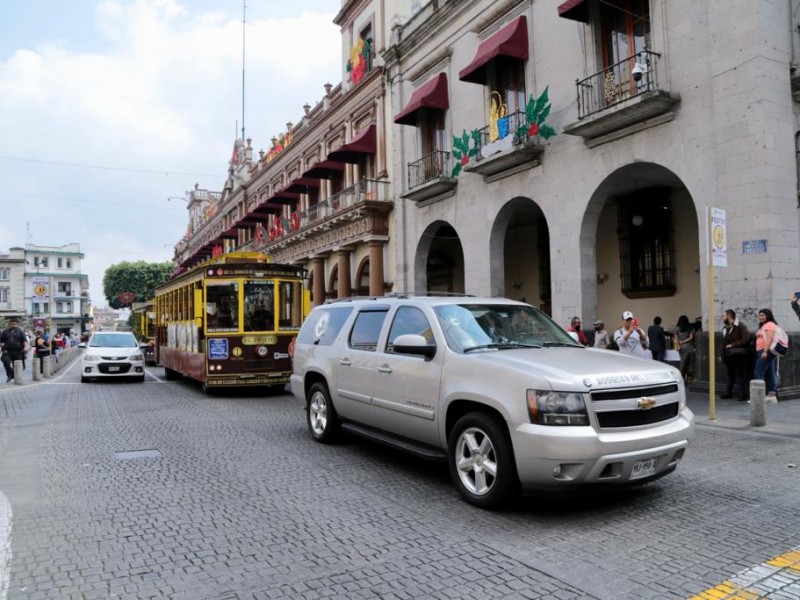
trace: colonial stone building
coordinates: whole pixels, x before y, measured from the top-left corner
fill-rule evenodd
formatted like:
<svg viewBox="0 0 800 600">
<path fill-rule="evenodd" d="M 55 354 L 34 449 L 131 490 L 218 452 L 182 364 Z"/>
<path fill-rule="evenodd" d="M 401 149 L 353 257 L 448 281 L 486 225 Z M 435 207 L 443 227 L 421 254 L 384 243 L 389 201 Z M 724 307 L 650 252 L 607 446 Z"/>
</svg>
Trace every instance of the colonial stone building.
<svg viewBox="0 0 800 600">
<path fill-rule="evenodd" d="M 432 0 L 425 2 L 345 0 L 334 22 L 342 28 L 343 82 L 326 88 L 324 99 L 274 138 L 272 148 L 254 158 L 250 140 L 236 142 L 227 185 L 214 201 L 214 216 L 198 225 L 176 250 L 182 268 L 229 248 L 262 248 L 278 261 L 305 264 L 310 270 L 315 303 L 337 296 L 430 290 L 515 297 L 539 306 L 566 327 L 572 314 L 588 323 L 599 317 L 616 329 L 623 310 L 631 310 L 646 327 L 658 314 L 669 329 L 681 315 L 717 331 L 723 309 L 733 308 L 752 329 L 759 308 L 770 307 L 788 331 L 800 330 L 788 300 L 800 287 L 797 155 L 798 123 L 798 0 L 771 2 L 767 0 L 570 0 L 555 3 L 530 0 Z M 793 352 L 781 365 L 782 389 L 794 392 L 799 352 Z M 712 238 L 726 266 L 706 267 Z M 700 351 L 701 375 L 708 375 L 707 341 Z M 716 208 L 716 232 L 709 236 L 708 214 Z"/>
<path fill-rule="evenodd" d="M 787 330 L 800 330 L 788 300 L 800 287 L 798 264 L 800 236 L 796 162 L 797 104 L 791 95 L 799 80 L 795 70 L 798 3 L 649 0 L 571 0 L 561 3 L 516 0 L 444 2 L 432 1 L 407 22 L 396 26 L 384 57 L 393 109 L 396 206 L 398 289 L 438 289 L 520 298 L 543 308 L 566 327 L 572 315 L 604 319 L 610 329 L 618 327 L 622 310 L 631 310 L 646 327 L 657 314 L 669 328 L 683 314 L 709 328 L 709 289 L 713 289 L 714 329 L 719 329 L 722 310 L 732 307 L 754 328 L 758 308 L 770 307 Z M 723 244 L 728 266 L 715 268 L 709 286 L 707 216 L 710 207 L 726 211 L 715 239 Z M 783 388 L 795 386 L 794 358 L 782 365 Z M 705 374 L 707 349 L 699 354 Z"/>
<path fill-rule="evenodd" d="M 298 123 L 288 122 L 284 131 L 275 133 L 269 150 L 254 155 L 250 140 L 236 140 L 227 182 L 221 194 L 196 189 L 189 193 L 190 224 L 185 237 L 175 249 L 178 269 L 187 268 L 215 254 L 232 250 L 260 250 L 269 254 L 274 262 L 304 265 L 308 270 L 313 303 L 358 294 L 382 295 L 393 289 L 395 265 L 390 243 L 393 238 L 391 213 L 394 205 L 391 148 L 388 142 L 390 115 L 383 70 L 377 58 L 386 47 L 389 18 L 380 1 L 344 3 L 334 22 L 342 28 L 342 83 L 324 85 L 325 97 L 315 106 L 306 105 Z"/>
</svg>

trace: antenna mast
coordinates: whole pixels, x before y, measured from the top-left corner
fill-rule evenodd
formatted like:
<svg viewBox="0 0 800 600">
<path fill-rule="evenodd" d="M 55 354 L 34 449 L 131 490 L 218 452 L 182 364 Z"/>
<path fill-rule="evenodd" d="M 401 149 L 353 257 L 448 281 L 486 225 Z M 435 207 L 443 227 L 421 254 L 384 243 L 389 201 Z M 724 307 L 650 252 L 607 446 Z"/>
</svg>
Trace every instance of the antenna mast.
<svg viewBox="0 0 800 600">
<path fill-rule="evenodd" d="M 242 136 L 241 138 L 244 142 L 245 136 L 245 121 L 244 117 L 245 113 L 245 36 L 246 14 L 246 1 L 243 0 L 243 12 L 242 45 L 242 131 Z"/>
</svg>

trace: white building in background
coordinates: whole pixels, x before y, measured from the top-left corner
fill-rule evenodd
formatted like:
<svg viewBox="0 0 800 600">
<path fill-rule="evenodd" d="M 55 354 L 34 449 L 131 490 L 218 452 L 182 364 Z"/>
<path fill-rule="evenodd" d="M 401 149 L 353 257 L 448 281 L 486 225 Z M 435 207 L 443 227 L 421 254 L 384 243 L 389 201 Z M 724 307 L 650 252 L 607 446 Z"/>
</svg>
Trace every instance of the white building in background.
<svg viewBox="0 0 800 600">
<path fill-rule="evenodd" d="M 84 257 L 77 242 L 58 247 L 26 245 L 24 249 L 25 266 L 24 281 L 24 298 L 25 312 L 28 317 L 28 326 L 42 327 L 50 333 L 84 333 L 91 319 L 91 306 L 88 277 L 81 272 L 81 261 Z"/>
<path fill-rule="evenodd" d="M 26 314 L 24 297 L 25 253 L 24 248 L 14 247 L 7 253 L 0 254 L 0 319 L 8 319 L 12 317 L 21 318 Z"/>
</svg>

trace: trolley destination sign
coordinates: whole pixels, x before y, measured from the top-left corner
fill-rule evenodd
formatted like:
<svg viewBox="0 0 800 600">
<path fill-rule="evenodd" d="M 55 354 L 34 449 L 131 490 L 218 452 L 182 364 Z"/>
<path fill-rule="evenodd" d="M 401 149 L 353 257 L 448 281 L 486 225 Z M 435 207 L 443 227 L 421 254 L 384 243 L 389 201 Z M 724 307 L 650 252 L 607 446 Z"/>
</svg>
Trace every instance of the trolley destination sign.
<svg viewBox="0 0 800 600">
<path fill-rule="evenodd" d="M 255 266 L 251 265 L 222 264 L 208 266 L 205 273 L 206 277 L 211 278 L 246 277 L 264 278 L 275 277 L 296 277 L 299 271 L 304 270 L 300 267 L 295 267 L 287 265 L 282 265 L 268 264 Z"/>
</svg>

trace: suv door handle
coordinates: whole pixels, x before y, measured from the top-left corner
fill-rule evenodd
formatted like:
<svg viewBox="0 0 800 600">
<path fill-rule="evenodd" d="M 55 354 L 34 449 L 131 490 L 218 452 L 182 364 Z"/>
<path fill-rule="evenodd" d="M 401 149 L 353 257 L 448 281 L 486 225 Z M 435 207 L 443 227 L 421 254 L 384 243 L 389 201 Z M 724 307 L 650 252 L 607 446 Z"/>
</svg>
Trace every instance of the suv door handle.
<svg viewBox="0 0 800 600">
<path fill-rule="evenodd" d="M 377 368 L 377 370 L 381 373 L 392 373 L 393 371 L 391 367 L 387 364 L 385 364 Z"/>
<path fill-rule="evenodd" d="M 344 358 L 339 360 L 339 364 L 343 366 L 349 366 L 352 364 L 350 360 L 348 358 Z"/>
</svg>

